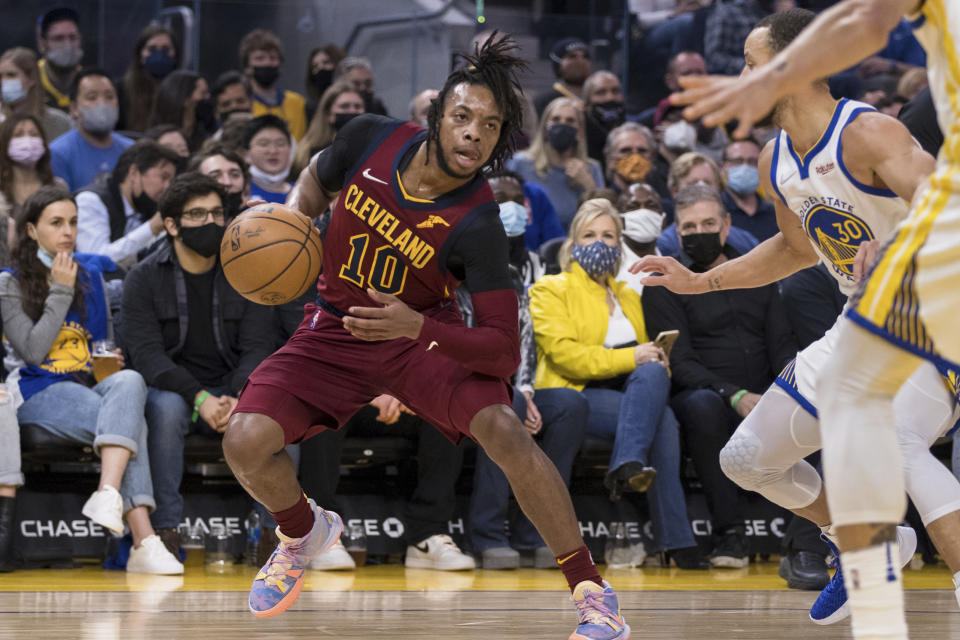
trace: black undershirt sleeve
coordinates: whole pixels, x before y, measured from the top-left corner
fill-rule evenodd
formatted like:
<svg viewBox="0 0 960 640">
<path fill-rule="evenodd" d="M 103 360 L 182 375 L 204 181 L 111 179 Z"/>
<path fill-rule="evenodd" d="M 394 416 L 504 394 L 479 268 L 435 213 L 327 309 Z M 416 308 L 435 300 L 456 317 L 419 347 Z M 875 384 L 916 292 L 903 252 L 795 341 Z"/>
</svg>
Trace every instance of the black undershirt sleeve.
<svg viewBox="0 0 960 640">
<path fill-rule="evenodd" d="M 490 211 L 476 215 L 469 225 L 458 237 L 448 256 L 447 267 L 455 277 L 462 281 L 471 294 L 502 289 L 515 291 L 509 269 L 509 244 L 495 204 Z"/>
<path fill-rule="evenodd" d="M 387 126 L 396 126 L 397 120 L 386 117 L 372 114 L 363 114 L 352 119 L 337 135 L 332 144 L 325 148 L 318 154 L 315 166 L 316 176 L 325 190 L 332 194 L 342 190 L 347 173 L 365 153 L 370 145 Z"/>
</svg>

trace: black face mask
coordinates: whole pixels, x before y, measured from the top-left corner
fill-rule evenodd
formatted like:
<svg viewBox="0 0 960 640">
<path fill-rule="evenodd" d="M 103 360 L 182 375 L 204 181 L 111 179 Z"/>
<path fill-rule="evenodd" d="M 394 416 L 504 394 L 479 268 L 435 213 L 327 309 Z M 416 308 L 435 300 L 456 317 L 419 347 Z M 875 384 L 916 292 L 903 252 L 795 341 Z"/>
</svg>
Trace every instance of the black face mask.
<svg viewBox="0 0 960 640">
<path fill-rule="evenodd" d="M 280 74 L 279 67 L 275 66 L 255 66 L 253 69 L 253 78 L 260 86 L 269 88 L 275 84 Z"/>
<path fill-rule="evenodd" d="M 208 258 L 217 254 L 224 234 L 224 226 L 211 222 L 198 227 L 180 227 L 179 236 L 185 246 L 203 257 Z"/>
<path fill-rule="evenodd" d="M 153 216 L 157 210 L 157 202 L 148 196 L 144 190 L 141 194 L 132 198 L 132 204 L 135 210 L 140 214 L 142 219 L 145 220 Z"/>
<path fill-rule="evenodd" d="M 198 101 L 195 107 L 195 117 L 198 124 L 207 132 L 211 133 L 216 130 L 216 122 L 215 107 L 212 101 L 208 99 Z"/>
<path fill-rule="evenodd" d="M 356 113 L 339 113 L 334 115 L 334 121 L 332 126 L 334 130 L 338 132 L 349 122 L 353 119 L 360 114 Z"/>
<path fill-rule="evenodd" d="M 375 97 L 373 92 L 365 90 L 358 92 L 363 100 L 365 107 L 365 112 L 371 112 L 373 104 Z"/>
<path fill-rule="evenodd" d="M 228 220 L 238 215 L 242 209 L 243 203 L 243 195 L 241 191 L 236 193 L 227 193 L 224 203 L 225 215 Z"/>
<path fill-rule="evenodd" d="M 708 267 L 721 255 L 723 248 L 718 231 L 713 233 L 700 233 L 681 236 L 681 243 L 683 251 L 692 259 L 695 265 L 702 267 Z"/>
<path fill-rule="evenodd" d="M 621 124 L 625 121 L 625 105 L 621 102 L 611 101 L 604 103 L 596 104 L 591 107 L 591 114 L 594 119 L 605 128 L 609 130 Z"/>
<path fill-rule="evenodd" d="M 555 124 L 548 127 L 546 131 L 547 142 L 559 153 L 563 153 L 574 147 L 577 143 L 577 136 L 578 132 L 577 128 L 570 125 L 562 124 Z"/>
<path fill-rule="evenodd" d="M 322 69 L 310 74 L 310 84 L 317 88 L 317 89 L 321 94 L 332 84 L 333 76 L 333 70 L 329 69 Z"/>
</svg>

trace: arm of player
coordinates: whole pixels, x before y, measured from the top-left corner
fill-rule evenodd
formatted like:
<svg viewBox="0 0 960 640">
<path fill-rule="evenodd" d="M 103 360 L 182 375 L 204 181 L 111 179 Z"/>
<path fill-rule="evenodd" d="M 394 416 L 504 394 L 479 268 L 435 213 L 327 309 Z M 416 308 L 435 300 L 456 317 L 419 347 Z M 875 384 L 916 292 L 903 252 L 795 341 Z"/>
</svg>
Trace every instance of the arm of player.
<svg viewBox="0 0 960 640">
<path fill-rule="evenodd" d="M 659 256 L 645 256 L 629 268 L 631 272 L 659 273 L 663 275 L 648 276 L 641 281 L 644 286 L 664 286 L 678 294 L 696 294 L 723 289 L 754 288 L 776 282 L 804 268 L 815 265 L 819 259 L 802 228 L 800 219 L 777 197 L 773 202 L 780 232 L 738 258 L 726 262 L 706 272 L 694 273 L 672 258 Z M 760 178 L 765 193 L 775 194 L 770 178 L 773 143 L 768 143 L 761 154 L 759 161 Z"/>
<path fill-rule="evenodd" d="M 689 76 L 679 79 L 685 91 L 672 97 L 673 103 L 691 105 L 683 112 L 686 118 L 692 120 L 702 117 L 705 126 L 717 126 L 731 120 L 739 120 L 734 136 L 741 139 L 748 136 L 751 125 L 768 114 L 778 99 L 802 89 L 819 79 L 848 68 L 878 51 L 886 45 L 889 35 L 903 15 L 914 11 L 922 4 L 921 0 L 846 0 L 824 11 L 785 49 L 766 65 L 738 78 L 711 76 Z"/>
<path fill-rule="evenodd" d="M 336 197 L 338 192 L 330 192 L 322 186 L 318 178 L 316 165 L 319 159 L 319 153 L 300 174 L 293 188 L 287 197 L 285 204 L 313 218 L 322 214 Z"/>
</svg>

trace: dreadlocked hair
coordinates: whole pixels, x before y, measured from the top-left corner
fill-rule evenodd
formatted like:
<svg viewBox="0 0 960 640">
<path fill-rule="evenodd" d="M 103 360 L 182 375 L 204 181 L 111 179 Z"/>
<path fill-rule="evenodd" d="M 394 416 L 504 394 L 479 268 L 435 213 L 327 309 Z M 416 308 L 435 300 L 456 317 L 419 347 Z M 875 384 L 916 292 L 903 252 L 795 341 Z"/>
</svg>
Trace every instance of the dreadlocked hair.
<svg viewBox="0 0 960 640">
<path fill-rule="evenodd" d="M 517 75 L 529 67 L 524 60 L 510 53 L 517 49 L 516 43 L 509 37 L 494 31 L 481 46 L 476 44 L 473 55 L 462 53 L 456 55 L 462 62 L 459 67 L 450 74 L 438 95 L 432 102 L 428 114 L 427 157 L 430 158 L 430 145 L 436 143 L 439 147 L 439 131 L 445 103 L 450 92 L 461 83 L 486 86 L 492 93 L 495 101 L 501 112 L 502 124 L 498 141 L 485 165 L 499 170 L 515 150 L 517 137 L 523 125 L 523 106 L 520 96 L 522 89 Z"/>
</svg>

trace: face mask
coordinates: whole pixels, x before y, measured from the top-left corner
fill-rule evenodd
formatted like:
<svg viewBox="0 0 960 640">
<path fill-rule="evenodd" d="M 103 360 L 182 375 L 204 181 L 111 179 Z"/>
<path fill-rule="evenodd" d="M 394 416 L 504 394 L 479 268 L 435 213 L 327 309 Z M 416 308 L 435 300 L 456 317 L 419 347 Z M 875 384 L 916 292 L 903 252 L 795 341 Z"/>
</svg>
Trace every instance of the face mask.
<svg viewBox="0 0 960 640">
<path fill-rule="evenodd" d="M 118 109 L 116 105 L 106 103 L 102 103 L 91 107 L 84 108 L 80 110 L 80 119 L 82 128 L 88 132 L 95 135 L 104 135 L 110 133 L 114 128 L 118 119 Z"/>
<path fill-rule="evenodd" d="M 744 196 L 756 193 L 759 185 L 759 174 L 757 168 L 747 165 L 739 165 L 728 170 L 727 184 L 730 189 L 739 195 Z"/>
<path fill-rule="evenodd" d="M 215 107 L 212 101 L 208 99 L 198 101 L 195 107 L 195 120 L 208 132 L 213 132 L 216 128 L 216 124 Z"/>
<path fill-rule="evenodd" d="M 211 222 L 198 227 L 181 227 L 179 231 L 179 236 L 185 246 L 203 257 L 208 258 L 217 254 L 224 234 L 224 226 Z"/>
<path fill-rule="evenodd" d="M 575 245 L 572 250 L 572 256 L 588 275 L 595 279 L 597 279 L 606 274 L 612 274 L 615 265 L 621 254 L 620 246 L 609 246 L 600 240 L 588 245 Z"/>
<path fill-rule="evenodd" d="M 143 219 L 147 219 L 155 214 L 157 210 L 157 203 L 147 195 L 144 189 L 140 194 L 132 198 L 132 204 L 135 210 L 140 214 Z"/>
<path fill-rule="evenodd" d="M 175 59 L 164 50 L 158 49 L 150 52 L 144 63 L 144 67 L 149 74 L 154 78 L 158 80 L 165 77 L 174 70 L 175 64 Z"/>
<path fill-rule="evenodd" d="M 9 143 L 7 151 L 10 158 L 17 164 L 28 166 L 33 166 L 45 153 L 45 147 L 43 139 L 38 137 L 29 136 L 23 137 L 12 138 Z"/>
<path fill-rule="evenodd" d="M 49 269 L 53 267 L 52 266 L 55 256 L 38 245 L 37 256 L 40 261 Z"/>
<path fill-rule="evenodd" d="M 671 150 L 691 150 L 695 146 L 697 138 L 697 131 L 695 127 L 685 120 L 681 120 L 670 125 L 664 129 L 663 136 L 664 145 Z"/>
<path fill-rule="evenodd" d="M 372 104 L 374 100 L 374 92 L 368 90 L 358 92 L 362 99 L 364 103 L 366 112 L 370 112 Z"/>
<path fill-rule="evenodd" d="M 258 85 L 269 88 L 276 82 L 280 74 L 279 67 L 275 66 L 255 66 L 253 69 L 253 75 L 254 79 Z"/>
<path fill-rule="evenodd" d="M 596 104 L 591 107 L 591 114 L 599 123 L 609 130 L 625 121 L 625 106 L 623 102 L 610 101 L 605 103 Z"/>
<path fill-rule="evenodd" d="M 8 104 L 17 102 L 26 96 L 27 92 L 23 89 L 22 82 L 19 78 L 14 79 L 6 79 L 2 80 L 2 85 L 0 85 L 0 95 L 3 101 Z"/>
<path fill-rule="evenodd" d="M 524 234 L 528 220 L 528 213 L 525 206 L 514 201 L 499 203 L 500 211 L 500 218 L 507 236 L 514 237 Z"/>
<path fill-rule="evenodd" d="M 647 243 L 655 241 L 660 235 L 665 214 L 646 209 L 636 209 L 638 210 L 629 211 L 622 214 L 624 222 L 624 235 L 634 241 L 640 243 Z"/>
<path fill-rule="evenodd" d="M 555 124 L 548 127 L 546 131 L 547 142 L 559 153 L 563 153 L 574 147 L 577 143 L 577 137 L 578 131 L 576 127 L 564 124 Z"/>
<path fill-rule="evenodd" d="M 66 69 L 76 66 L 83 57 L 83 48 L 73 45 L 62 46 L 51 50 L 46 53 L 45 58 L 52 64 L 57 67 Z"/>
<path fill-rule="evenodd" d="M 652 167 L 651 163 L 648 158 L 638 153 L 634 153 L 619 159 L 616 164 L 614 169 L 627 183 L 641 182 L 645 179 Z"/>
<path fill-rule="evenodd" d="M 289 165 L 281 171 L 273 174 L 268 173 L 260 169 L 254 165 L 250 165 L 249 170 L 252 178 L 256 180 L 262 186 L 274 186 L 286 182 L 289 174 Z"/>
<path fill-rule="evenodd" d="M 706 267 L 712 264 L 720 255 L 723 249 L 719 232 L 712 233 L 701 233 L 685 235 L 680 238 L 683 251 L 693 260 L 694 264 L 702 267 Z"/>
<path fill-rule="evenodd" d="M 239 214 L 243 205 L 243 195 L 241 191 L 236 193 L 227 193 L 224 203 L 225 214 L 227 218 L 232 218 Z"/>
<path fill-rule="evenodd" d="M 311 73 L 310 78 L 310 83 L 319 90 L 320 94 L 321 93 L 332 84 L 333 76 L 333 70 L 327 69 L 321 69 L 321 70 Z"/>
<path fill-rule="evenodd" d="M 340 129 L 353 119 L 360 114 L 356 113 L 339 113 L 334 115 L 334 121 L 332 126 L 335 131 L 340 131 Z"/>
</svg>

